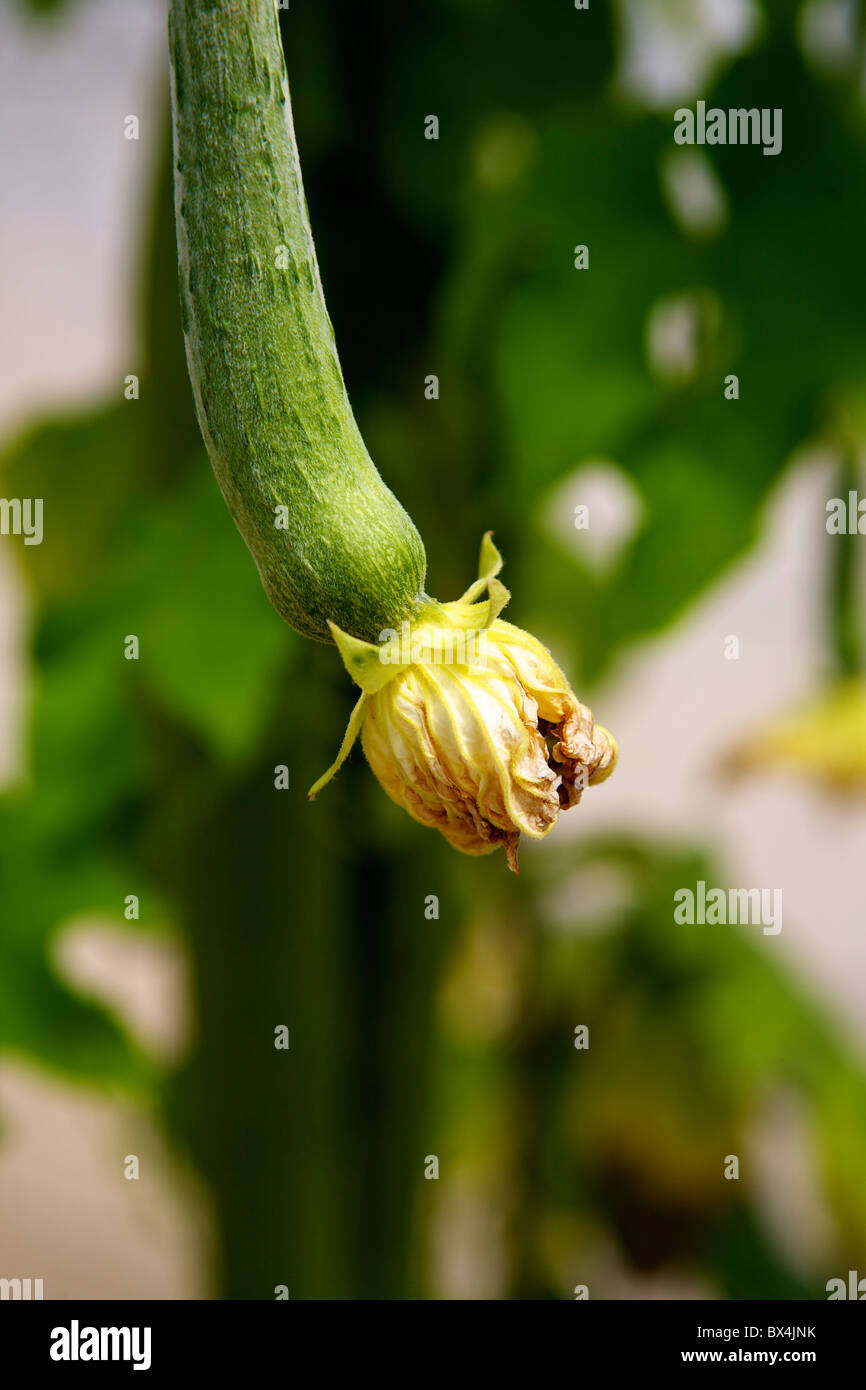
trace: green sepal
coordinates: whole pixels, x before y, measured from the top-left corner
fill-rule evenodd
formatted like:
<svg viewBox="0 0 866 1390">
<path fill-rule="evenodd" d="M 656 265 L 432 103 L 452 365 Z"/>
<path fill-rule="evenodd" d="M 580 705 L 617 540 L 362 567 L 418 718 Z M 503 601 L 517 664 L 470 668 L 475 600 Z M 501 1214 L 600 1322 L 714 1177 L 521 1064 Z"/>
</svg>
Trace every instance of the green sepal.
<svg viewBox="0 0 866 1390">
<path fill-rule="evenodd" d="M 510 591 L 497 579 L 491 578 L 488 583 L 489 604 L 490 616 L 485 626 L 489 626 L 506 606 L 510 600 Z"/>
<path fill-rule="evenodd" d="M 448 627 L 469 631 L 483 631 L 492 624 L 511 598 L 509 591 L 496 577 L 503 565 L 502 557 L 492 540 L 492 533 L 488 531 L 482 539 L 479 561 L 479 576 L 459 600 L 444 605 L 433 601 L 418 610 L 416 626 Z M 361 730 L 368 699 L 380 691 L 412 663 L 383 661 L 384 647 L 361 639 L 343 630 L 332 621 L 328 621 L 328 628 L 350 677 L 363 692 L 353 711 L 336 760 L 311 789 L 308 795 L 311 800 L 334 776 L 344 762 Z M 476 601 L 486 588 L 488 597 L 482 601 Z"/>
<path fill-rule="evenodd" d="M 510 591 L 498 580 L 494 578 L 489 580 L 475 581 L 488 587 L 489 597 L 482 601 L 470 602 L 463 598 L 457 601 L 442 605 L 435 616 L 442 624 L 466 630 L 484 630 L 492 624 L 510 600 Z"/>
<path fill-rule="evenodd" d="M 502 569 L 504 561 L 502 556 L 492 539 L 492 530 L 483 535 L 480 550 L 478 579 L 467 589 L 458 602 L 463 603 L 471 603 L 480 596 L 488 585 Z"/>
<path fill-rule="evenodd" d="M 335 623 L 329 621 L 328 626 L 350 678 L 367 694 L 372 695 L 382 689 L 401 669 L 400 665 L 384 663 L 382 659 L 383 648 L 355 637 L 339 628 Z"/>
<path fill-rule="evenodd" d="M 348 756 L 361 730 L 365 713 L 365 708 L 370 695 L 363 692 L 351 715 L 337 758 L 324 774 L 316 781 L 307 794 L 309 800 L 313 800 L 321 789 L 334 777 Z"/>
</svg>

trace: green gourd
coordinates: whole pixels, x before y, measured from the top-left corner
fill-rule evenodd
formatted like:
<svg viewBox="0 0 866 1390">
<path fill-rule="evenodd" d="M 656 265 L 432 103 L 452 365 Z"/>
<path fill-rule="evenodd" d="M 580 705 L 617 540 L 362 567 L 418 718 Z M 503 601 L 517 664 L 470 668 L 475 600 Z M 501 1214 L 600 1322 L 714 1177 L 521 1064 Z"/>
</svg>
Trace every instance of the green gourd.
<svg viewBox="0 0 866 1390">
<path fill-rule="evenodd" d="M 286 622 L 305 636 L 330 642 L 329 621 L 359 639 L 375 642 L 382 631 L 412 617 L 424 603 L 425 553 L 415 525 L 381 478 L 366 450 L 348 400 L 323 293 L 304 194 L 274 0 L 173 0 L 169 18 L 175 170 L 175 196 L 183 327 L 198 418 L 214 471 L 231 513 L 256 562 L 268 597 Z"/>
</svg>

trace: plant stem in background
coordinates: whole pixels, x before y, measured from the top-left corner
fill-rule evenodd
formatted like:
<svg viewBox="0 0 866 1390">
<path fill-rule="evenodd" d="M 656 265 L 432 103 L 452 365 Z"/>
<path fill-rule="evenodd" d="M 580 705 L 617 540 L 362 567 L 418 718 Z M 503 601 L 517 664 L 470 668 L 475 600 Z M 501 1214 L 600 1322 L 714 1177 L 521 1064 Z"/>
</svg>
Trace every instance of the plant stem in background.
<svg viewBox="0 0 866 1390">
<path fill-rule="evenodd" d="M 830 632 L 834 662 L 837 674 L 848 676 L 862 674 L 864 670 L 864 646 L 858 587 L 858 535 L 841 534 L 832 536 L 832 560 L 830 606 Z M 849 492 L 857 492 L 859 476 L 854 454 L 850 448 L 846 448 L 838 479 L 836 496 L 847 500 Z"/>
</svg>

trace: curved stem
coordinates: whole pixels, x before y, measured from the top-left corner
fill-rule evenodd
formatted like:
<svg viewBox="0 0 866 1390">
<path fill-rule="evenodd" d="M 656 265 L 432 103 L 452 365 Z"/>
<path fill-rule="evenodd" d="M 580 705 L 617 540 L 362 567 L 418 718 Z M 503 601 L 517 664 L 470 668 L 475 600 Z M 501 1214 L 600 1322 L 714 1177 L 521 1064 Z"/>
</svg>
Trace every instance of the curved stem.
<svg viewBox="0 0 866 1390">
<path fill-rule="evenodd" d="M 172 0 L 170 19 L 176 211 L 184 333 L 199 421 L 221 490 L 259 569 L 267 594 L 284 619 L 303 634 L 330 642 L 327 620 L 368 641 L 414 612 L 423 587 L 425 560 L 422 543 L 410 518 L 384 484 L 367 453 L 348 400 L 325 303 L 304 194 L 274 0 Z"/>
</svg>

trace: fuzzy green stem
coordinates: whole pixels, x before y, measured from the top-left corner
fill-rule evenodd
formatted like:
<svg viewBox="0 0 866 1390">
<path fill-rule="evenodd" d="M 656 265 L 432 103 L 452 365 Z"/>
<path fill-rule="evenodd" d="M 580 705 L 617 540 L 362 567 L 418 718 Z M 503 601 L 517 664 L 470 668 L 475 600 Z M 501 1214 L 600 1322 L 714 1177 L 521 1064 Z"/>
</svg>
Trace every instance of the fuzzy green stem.
<svg viewBox="0 0 866 1390">
<path fill-rule="evenodd" d="M 303 189 L 274 0 L 172 0 L 170 20 L 176 212 L 184 334 L 199 423 L 225 500 L 258 566 L 268 597 L 287 622 L 304 635 L 330 642 L 328 621 L 369 642 L 415 612 L 423 590 L 426 557 L 414 524 L 381 479 L 366 450 L 349 403 L 325 304 Z"/>
</svg>

